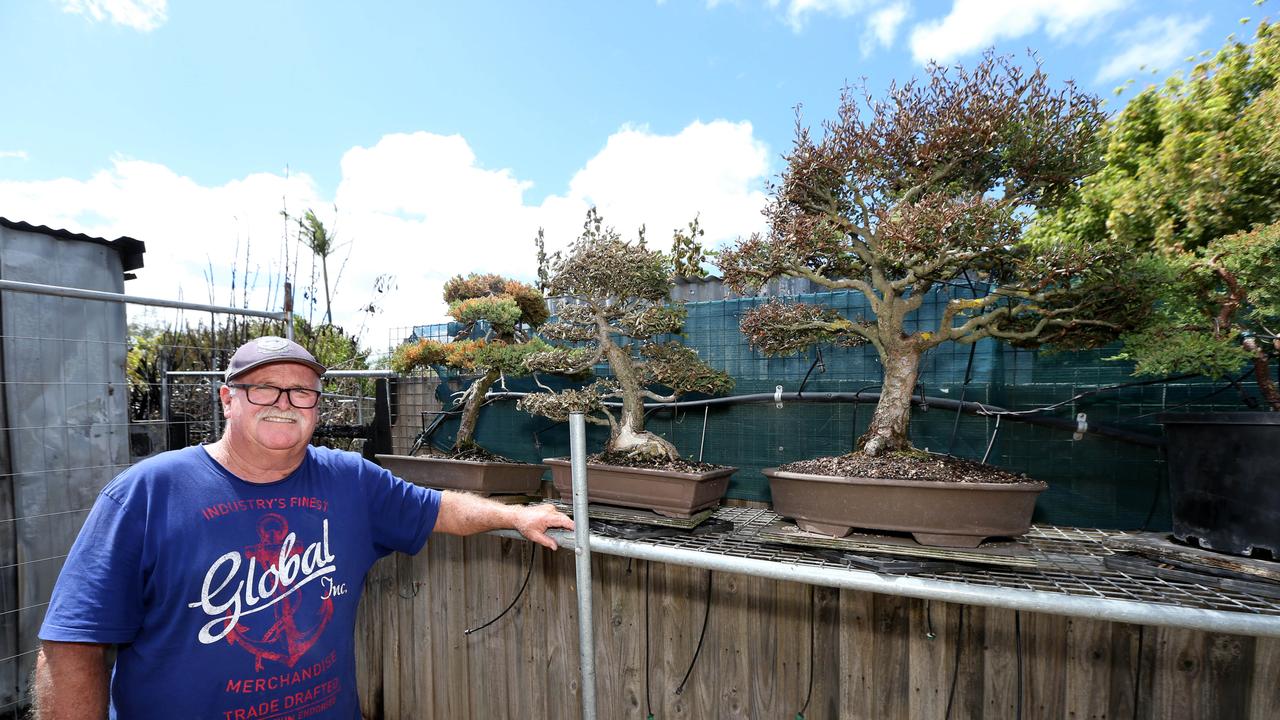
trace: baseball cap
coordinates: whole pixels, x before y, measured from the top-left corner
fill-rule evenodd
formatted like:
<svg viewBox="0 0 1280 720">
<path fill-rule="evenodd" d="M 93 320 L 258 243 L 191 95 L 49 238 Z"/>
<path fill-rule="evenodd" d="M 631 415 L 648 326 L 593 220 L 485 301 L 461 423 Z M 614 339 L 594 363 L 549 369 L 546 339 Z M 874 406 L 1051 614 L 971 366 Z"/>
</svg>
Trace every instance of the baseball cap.
<svg viewBox="0 0 1280 720">
<path fill-rule="evenodd" d="M 225 380 L 230 381 L 260 366 L 281 362 L 292 362 L 308 366 L 322 377 L 328 369 L 315 360 L 312 354 L 300 345 L 290 340 L 275 336 L 263 336 L 250 341 L 238 348 L 229 363 L 225 373 Z"/>
</svg>

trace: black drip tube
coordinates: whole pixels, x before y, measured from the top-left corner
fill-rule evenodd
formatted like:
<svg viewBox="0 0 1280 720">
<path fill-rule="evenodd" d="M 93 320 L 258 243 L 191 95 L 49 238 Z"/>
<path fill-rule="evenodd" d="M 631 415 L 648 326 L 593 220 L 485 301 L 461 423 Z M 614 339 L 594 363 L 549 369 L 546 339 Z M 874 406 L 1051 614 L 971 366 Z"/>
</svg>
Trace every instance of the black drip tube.
<svg viewBox="0 0 1280 720">
<path fill-rule="evenodd" d="M 1034 425 L 1100 436 L 1140 446 L 1158 448 L 1166 444 L 1162 437 L 1089 422 L 1084 428 L 1072 419 L 1017 413 L 989 404 L 938 397 L 913 396 L 913 405 L 926 405 L 931 408 L 955 410 L 976 415 L 1002 416 L 1007 419 Z M 850 392 L 811 392 L 802 394 L 794 391 L 779 393 L 759 393 L 662 403 L 645 403 L 647 410 L 702 407 L 783 401 L 790 402 L 815 402 L 826 403 L 849 402 L 857 403 L 878 401 L 881 393 L 868 391 Z M 488 393 L 486 397 L 491 400 L 517 399 L 529 393 L 505 391 Z M 604 404 L 616 408 L 621 403 L 612 402 Z"/>
</svg>

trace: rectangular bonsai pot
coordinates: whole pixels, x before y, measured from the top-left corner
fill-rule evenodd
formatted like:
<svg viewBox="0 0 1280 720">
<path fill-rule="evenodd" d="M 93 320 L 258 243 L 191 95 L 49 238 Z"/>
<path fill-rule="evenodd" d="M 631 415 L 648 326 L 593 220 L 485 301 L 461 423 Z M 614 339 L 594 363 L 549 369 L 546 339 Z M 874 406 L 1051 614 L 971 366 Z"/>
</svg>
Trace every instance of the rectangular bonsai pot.
<svg viewBox="0 0 1280 720">
<path fill-rule="evenodd" d="M 787 472 L 769 467 L 762 472 L 769 478 L 774 510 L 781 515 L 795 519 L 802 530 L 838 537 L 846 535 L 854 528 L 910 532 L 920 544 L 957 547 L 977 547 L 986 537 L 1019 536 L 1029 530 L 1037 496 L 1047 488 L 1047 484 L 1037 481 L 1013 483 L 976 483 L 854 477 L 838 477 Z"/>
<path fill-rule="evenodd" d="M 538 494 L 546 465 L 472 461 L 445 458 L 379 454 L 375 456 L 385 469 L 409 482 L 431 488 L 467 491 L 483 495 L 498 494 Z"/>
<path fill-rule="evenodd" d="M 588 501 L 651 510 L 661 515 L 672 517 L 687 518 L 700 511 L 717 505 L 727 489 L 729 478 L 738 468 L 730 467 L 699 473 L 674 472 L 588 463 L 587 469 Z M 567 500 L 572 498 L 571 464 L 567 459 L 543 459 L 551 468 L 553 481 L 561 496 Z"/>
</svg>

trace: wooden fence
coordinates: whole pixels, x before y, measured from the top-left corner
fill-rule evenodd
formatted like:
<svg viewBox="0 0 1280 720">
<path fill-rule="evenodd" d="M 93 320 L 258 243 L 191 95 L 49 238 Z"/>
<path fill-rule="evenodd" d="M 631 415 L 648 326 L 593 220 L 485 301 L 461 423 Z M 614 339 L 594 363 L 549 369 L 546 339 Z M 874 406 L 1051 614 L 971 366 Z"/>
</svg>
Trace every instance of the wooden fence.
<svg viewBox="0 0 1280 720">
<path fill-rule="evenodd" d="M 599 718 L 746 718 L 794 719 L 801 708 L 810 720 L 861 718 L 1116 718 L 1280 718 L 1280 641 L 941 603 L 798 584 L 596 554 L 592 572 Z M 465 538 L 436 536 L 418 557 L 393 555 L 378 563 L 366 581 L 357 638 L 360 690 L 365 718 L 447 718 L 454 720 L 505 718 L 578 718 L 580 709 L 574 558 L 571 552 L 532 551 L 531 543 L 488 536 Z M 518 593 L 533 554 L 528 586 L 511 612 L 491 626 L 468 635 L 463 632 L 496 617 Z M 709 581 L 712 600 L 701 650 L 682 693 L 676 692 L 690 665 L 702 631 Z"/>
</svg>

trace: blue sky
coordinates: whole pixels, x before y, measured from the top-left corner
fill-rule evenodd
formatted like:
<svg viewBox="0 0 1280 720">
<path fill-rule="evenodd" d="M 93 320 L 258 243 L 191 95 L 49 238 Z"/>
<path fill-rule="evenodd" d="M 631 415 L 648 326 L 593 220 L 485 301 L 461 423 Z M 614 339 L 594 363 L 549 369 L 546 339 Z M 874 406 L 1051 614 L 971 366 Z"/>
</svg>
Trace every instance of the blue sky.
<svg viewBox="0 0 1280 720">
<path fill-rule="evenodd" d="M 0 66 L 8 100 L 0 121 L 0 216 L 108 236 L 129 235 L 147 242 L 146 266 L 128 288 L 130 293 L 206 300 L 212 272 L 217 302 L 226 302 L 232 263 L 256 273 L 260 293 L 285 272 L 290 233 L 278 211 L 312 208 L 339 233 L 342 277 L 334 303 L 338 319 L 380 349 L 399 327 L 441 318 L 440 285 L 451 275 L 481 270 L 533 276 L 533 234 L 543 226 L 553 247 L 568 243 L 592 203 L 628 233 L 643 222 L 657 244 L 699 212 L 713 244 L 763 228 L 759 211 L 792 139 L 797 104 L 810 124 L 830 116 L 843 84 L 864 77 L 875 91 L 922 73 L 928 60 L 972 65 L 986 48 L 1021 55 L 1033 48 L 1053 80 L 1074 80 L 1118 109 L 1129 95 L 1110 92 L 1130 77 L 1140 85 L 1158 82 L 1198 51 L 1219 47 L 1230 32 L 1246 37 L 1270 9 L 1248 0 L 986 0 L 725 0 L 485 2 L 167 2 L 163 0 L 27 0 L 0 3 Z M 394 274 L 396 287 L 373 318 L 358 312 L 381 274 Z M 262 295 L 250 301 L 260 308 L 279 301 Z"/>
</svg>

